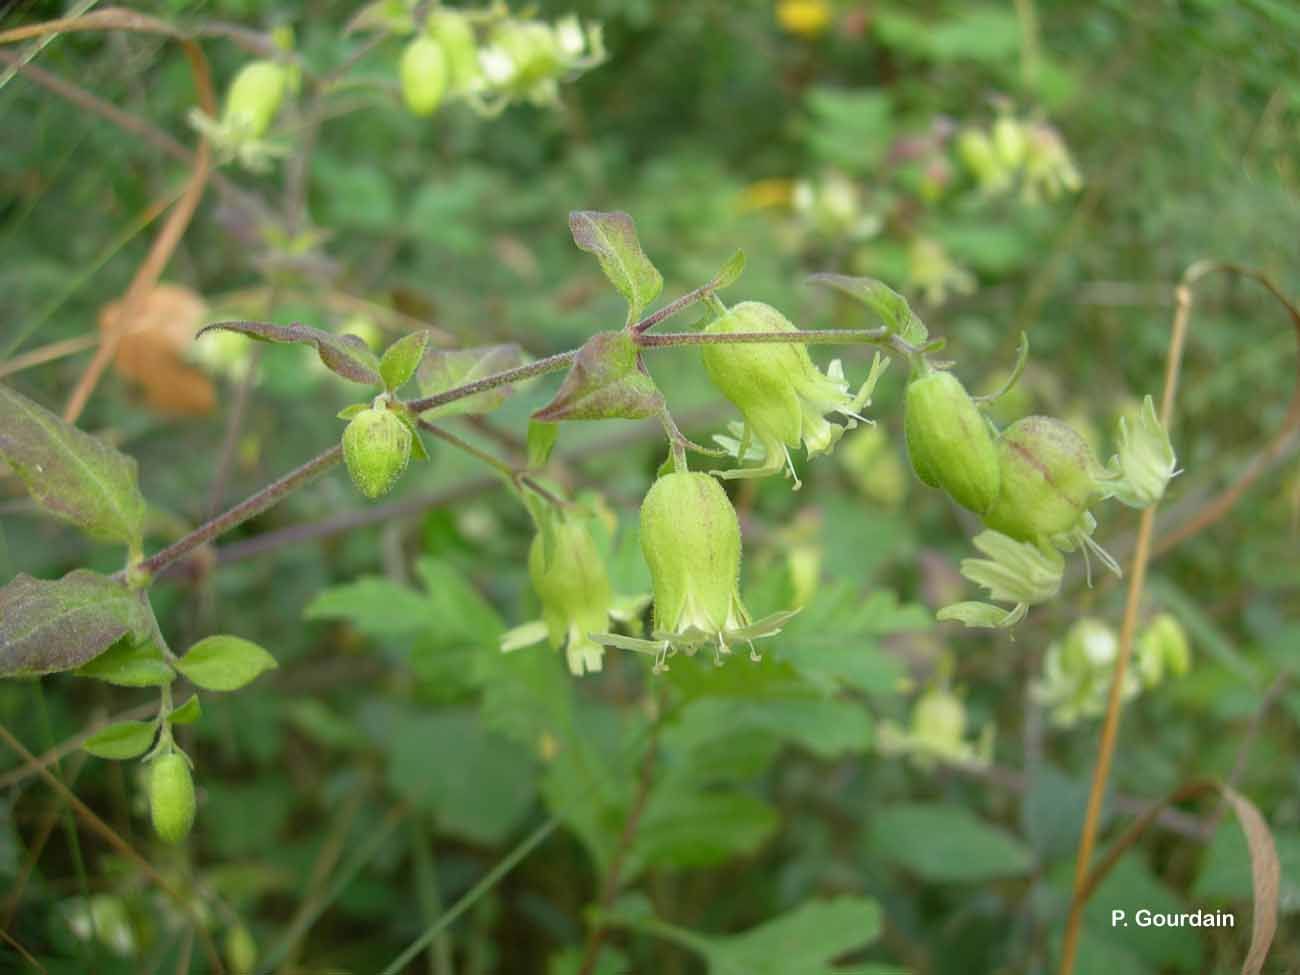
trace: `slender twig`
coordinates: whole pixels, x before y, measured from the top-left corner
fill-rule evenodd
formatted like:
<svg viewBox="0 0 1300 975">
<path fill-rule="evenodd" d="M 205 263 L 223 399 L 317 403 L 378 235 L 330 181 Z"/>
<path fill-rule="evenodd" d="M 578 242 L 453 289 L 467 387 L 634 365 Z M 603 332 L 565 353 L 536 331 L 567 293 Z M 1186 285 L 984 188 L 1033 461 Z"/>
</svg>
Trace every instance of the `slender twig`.
<svg viewBox="0 0 1300 975">
<path fill-rule="evenodd" d="M 886 328 L 871 329 L 833 329 L 780 332 L 746 332 L 724 333 L 685 332 L 637 335 L 636 343 L 645 348 L 683 346 L 688 345 L 725 344 L 888 344 L 892 338 L 892 333 Z"/>
<path fill-rule="evenodd" d="M 342 459 L 342 447 L 335 445 L 274 482 L 266 486 L 239 504 L 212 519 L 176 542 L 145 560 L 138 567 L 139 571 L 155 576 L 160 570 L 193 550 L 269 509 L 284 498 L 330 469 Z"/>
<path fill-rule="evenodd" d="M 406 403 L 407 407 L 417 413 L 423 413 L 454 401 L 507 385 L 561 370 L 571 364 L 577 354 L 577 349 L 546 357 L 518 367 L 500 372 L 452 389 Z"/>
<path fill-rule="evenodd" d="M 630 328 L 632 333 L 638 336 L 685 309 L 711 295 L 717 290 L 713 281 L 693 290 L 678 298 L 642 319 Z"/>
<path fill-rule="evenodd" d="M 1114 665 L 1101 734 L 1097 763 L 1094 769 L 1076 861 L 1073 892 L 1061 953 L 1060 975 L 1071 975 L 1075 964 L 1084 908 L 1088 893 L 1087 886 L 1105 792 L 1117 738 L 1123 693 L 1145 581 L 1157 504 L 1142 511 L 1132 564 L 1116 659 Z M 1179 286 L 1166 366 L 1160 416 L 1162 427 L 1170 429 L 1191 304 L 1190 287 L 1185 279 Z"/>
<path fill-rule="evenodd" d="M 381 975 L 397 975 L 449 926 L 520 863 L 558 827 L 559 820 L 550 818 L 537 828 L 486 874 L 449 909 L 384 969 Z"/>
<path fill-rule="evenodd" d="M 0 791 L 21 782 L 79 749 L 84 742 L 100 730 L 113 724 L 130 720 L 139 720 L 157 712 L 157 703 L 150 702 L 119 713 L 107 719 L 95 722 L 80 732 L 43 753 L 31 761 L 0 775 Z"/>
<path fill-rule="evenodd" d="M 605 875 L 597 907 L 597 919 L 588 937 L 578 975 L 593 975 L 602 949 L 608 935 L 608 926 L 599 919 L 613 903 L 619 891 L 623 866 L 633 845 L 638 827 L 649 798 L 653 781 L 653 773 L 657 752 L 657 736 L 659 725 L 655 724 L 647 744 L 641 767 L 636 794 L 626 819 L 615 851 Z"/>
</svg>

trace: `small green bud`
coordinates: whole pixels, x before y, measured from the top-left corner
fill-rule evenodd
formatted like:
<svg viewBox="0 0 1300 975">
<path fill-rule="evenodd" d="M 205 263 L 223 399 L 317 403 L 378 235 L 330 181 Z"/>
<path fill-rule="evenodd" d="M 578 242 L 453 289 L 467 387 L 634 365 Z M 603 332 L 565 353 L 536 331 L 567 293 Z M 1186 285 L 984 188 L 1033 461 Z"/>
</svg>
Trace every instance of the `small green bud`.
<svg viewBox="0 0 1300 975">
<path fill-rule="evenodd" d="M 741 557 L 741 538 L 738 518 L 725 491 L 714 477 L 703 473 L 677 472 L 660 477 L 649 490 L 640 509 L 640 542 L 653 582 L 655 638 L 676 636 L 702 643 L 749 622 L 738 592 Z"/>
<path fill-rule="evenodd" d="M 237 73 L 227 92 L 222 124 L 231 132 L 246 140 L 260 138 L 269 127 L 280 107 L 288 87 L 289 69 L 274 62 L 262 60 L 248 63 Z"/>
<path fill-rule="evenodd" d="M 1119 421 L 1118 452 L 1108 469 L 1118 477 L 1106 486 L 1107 493 L 1128 506 L 1141 509 L 1148 507 L 1161 499 L 1168 483 L 1176 473 L 1176 457 L 1168 435 L 1156 416 L 1152 398 L 1147 395 L 1136 418 L 1121 417 Z"/>
<path fill-rule="evenodd" d="M 542 604 L 543 616 L 551 645 L 556 649 L 565 648 L 569 670 L 575 675 L 602 670 L 603 648 L 589 636 L 604 631 L 608 623 L 612 593 L 605 567 L 585 520 L 575 516 L 556 515 L 550 532 L 540 532 L 533 540 L 529 554 L 529 573 L 535 590 Z"/>
<path fill-rule="evenodd" d="M 448 61 L 442 45 L 431 37 L 421 36 L 408 43 L 401 56 L 399 70 L 403 99 L 409 111 L 416 116 L 429 116 L 438 108 L 447 89 L 449 76 Z"/>
<path fill-rule="evenodd" d="M 150 769 L 149 794 L 151 818 L 156 832 L 160 839 L 170 844 L 177 844 L 184 840 L 192 827 L 196 806 L 194 785 L 187 760 L 179 753 L 171 752 L 154 760 Z"/>
<path fill-rule="evenodd" d="M 224 944 L 225 959 L 232 975 L 254 975 L 258 956 L 257 944 L 251 933 L 243 923 L 236 923 L 228 929 Z"/>
<path fill-rule="evenodd" d="M 1000 483 L 998 451 L 988 424 L 959 380 L 950 372 L 934 371 L 911 382 L 907 388 L 904 425 L 909 457 L 918 478 L 929 486 L 943 489 L 962 506 L 978 514 L 987 513 L 997 499 Z"/>
<path fill-rule="evenodd" d="M 443 8 L 431 12 L 426 22 L 426 32 L 440 44 L 446 57 L 450 90 L 457 93 L 472 91 L 481 86 L 482 72 L 479 62 L 478 46 L 472 24 L 461 12 Z"/>
<path fill-rule="evenodd" d="M 1000 488 L 997 500 L 983 516 L 988 527 L 1020 541 L 1037 543 L 1086 532 L 1088 509 L 1103 496 L 1097 477 L 1100 470 L 1094 454 L 1083 438 L 1063 422 L 1044 416 L 1032 416 L 1021 419 L 1004 430 L 998 440 Z"/>
<path fill-rule="evenodd" d="M 362 411 L 351 420 L 343 433 L 342 444 L 346 465 L 356 487 L 366 498 L 374 500 L 388 493 L 407 466 L 412 452 L 412 435 L 409 429 L 390 409 L 372 407 Z"/>
</svg>

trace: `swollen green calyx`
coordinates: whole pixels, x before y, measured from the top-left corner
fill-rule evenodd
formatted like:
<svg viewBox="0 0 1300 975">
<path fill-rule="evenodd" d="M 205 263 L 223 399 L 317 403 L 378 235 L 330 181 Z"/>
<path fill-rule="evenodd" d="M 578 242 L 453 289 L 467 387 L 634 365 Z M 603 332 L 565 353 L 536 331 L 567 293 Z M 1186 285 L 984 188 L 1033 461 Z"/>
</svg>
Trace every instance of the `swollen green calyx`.
<svg viewBox="0 0 1300 975">
<path fill-rule="evenodd" d="M 910 460 L 919 479 L 928 486 L 942 489 L 964 507 L 978 514 L 987 514 L 998 498 L 1001 481 L 999 452 L 989 425 L 959 380 L 951 372 L 934 371 L 911 381 L 907 389 L 904 422 L 905 436 Z"/>
<path fill-rule="evenodd" d="M 550 532 L 539 532 L 530 546 L 528 564 L 531 581 L 542 605 L 543 619 L 550 644 L 557 649 L 564 649 L 569 670 L 575 675 L 602 670 L 603 647 L 592 639 L 591 634 L 602 632 L 607 626 L 612 597 L 611 587 L 605 567 L 585 520 L 576 516 L 556 515 Z"/>
<path fill-rule="evenodd" d="M 195 791 L 188 763 L 182 754 L 171 752 L 154 760 L 149 767 L 149 801 L 151 817 L 156 832 L 160 839 L 170 844 L 178 844 L 189 834 L 195 815 Z"/>
<path fill-rule="evenodd" d="M 833 361 L 825 374 L 816 367 L 803 343 L 708 344 L 702 347 L 703 360 L 712 382 L 741 413 L 745 424 L 738 439 L 716 438 L 742 462 L 750 456 L 761 455 L 760 465 L 715 473 L 724 478 L 761 477 L 786 469 L 799 485 L 788 450 L 803 445 L 810 457 L 829 452 L 846 430 L 866 421 L 859 413 L 867 404 L 886 361 L 877 356 L 867 380 L 856 395 L 850 395 L 839 360 Z M 753 301 L 741 303 L 709 324 L 704 331 L 709 334 L 798 332 L 797 328 L 774 307 Z M 846 423 L 831 423 L 826 417 L 838 413 Z"/>
<path fill-rule="evenodd" d="M 353 417 L 344 432 L 342 441 L 345 463 L 356 487 L 366 498 L 374 500 L 388 493 L 408 465 L 412 451 L 413 436 L 409 428 L 393 411 L 381 406 L 364 409 Z"/>
</svg>

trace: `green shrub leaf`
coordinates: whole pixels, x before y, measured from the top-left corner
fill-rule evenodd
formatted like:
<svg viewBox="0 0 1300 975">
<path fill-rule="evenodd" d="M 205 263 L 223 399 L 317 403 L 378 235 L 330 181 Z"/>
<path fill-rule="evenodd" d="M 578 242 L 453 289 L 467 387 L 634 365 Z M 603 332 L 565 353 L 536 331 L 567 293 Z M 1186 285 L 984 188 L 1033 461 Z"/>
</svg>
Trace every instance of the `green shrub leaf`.
<svg viewBox="0 0 1300 975">
<path fill-rule="evenodd" d="M 193 645 L 176 666 L 194 684 L 209 691 L 232 691 L 244 686 L 266 671 L 278 666 L 273 657 L 265 650 L 251 641 L 228 635 L 219 635 L 206 638 Z"/>
<path fill-rule="evenodd" d="M 144 753 L 153 742 L 156 730 L 154 722 L 126 721 L 107 726 L 89 737 L 82 745 L 83 749 L 91 754 L 101 758 L 116 760 L 123 760 L 136 757 Z"/>
<path fill-rule="evenodd" d="M 136 462 L 4 385 L 0 385 L 0 457 L 22 481 L 34 500 L 51 513 L 74 524 L 95 538 L 122 542 L 134 550 L 141 547 L 145 501 L 138 488 Z"/>
<path fill-rule="evenodd" d="M 574 211 L 569 216 L 570 229 L 575 243 L 579 249 L 596 257 L 605 275 L 626 299 L 629 305 L 628 322 L 634 322 L 662 290 L 663 277 L 642 250 L 632 218 L 624 212 Z"/>
<path fill-rule="evenodd" d="M 253 321 L 230 321 L 211 324 L 199 331 L 196 339 L 213 330 L 231 331 L 256 340 L 280 344 L 306 344 L 314 347 L 322 363 L 336 375 L 354 382 L 377 386 L 381 384 L 380 361 L 363 339 L 355 335 L 334 333 L 298 323 L 285 326 Z"/>
</svg>

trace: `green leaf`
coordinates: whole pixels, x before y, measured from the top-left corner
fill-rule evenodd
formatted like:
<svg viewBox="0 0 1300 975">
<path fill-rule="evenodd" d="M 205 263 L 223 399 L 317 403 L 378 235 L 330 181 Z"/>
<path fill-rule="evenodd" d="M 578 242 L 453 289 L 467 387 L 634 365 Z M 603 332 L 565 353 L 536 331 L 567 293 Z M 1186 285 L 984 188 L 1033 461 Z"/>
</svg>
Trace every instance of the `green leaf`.
<svg viewBox="0 0 1300 975">
<path fill-rule="evenodd" d="M 6 386 L 0 384 L 0 458 L 11 467 L 36 502 L 51 513 L 74 524 L 95 538 L 121 542 L 134 550 L 141 548 L 145 502 L 138 488 L 136 462 Z"/>
<path fill-rule="evenodd" d="M 627 877 L 635 876 L 643 867 L 694 868 L 717 865 L 735 857 L 751 854 L 775 834 L 779 824 L 777 812 L 767 803 L 743 792 L 686 790 L 670 786 L 654 789 L 644 811 L 628 858 Z"/>
<path fill-rule="evenodd" d="M 536 470 L 544 467 L 547 463 L 558 438 L 559 428 L 557 424 L 530 420 L 528 427 L 527 442 L 528 466 L 530 470 Z"/>
<path fill-rule="evenodd" d="M 807 975 L 828 971 L 828 966 L 835 958 L 871 943 L 879 936 L 882 925 L 880 910 L 872 900 L 855 897 L 841 897 L 830 900 L 810 902 L 743 934 L 727 938 L 711 938 L 705 954 L 712 972 L 729 975 Z"/>
<path fill-rule="evenodd" d="M 632 218 L 624 212 L 574 211 L 569 215 L 569 225 L 575 243 L 579 249 L 596 257 L 605 275 L 626 299 L 629 306 L 628 323 L 636 321 L 644 309 L 660 294 L 664 279 L 641 249 Z"/>
<path fill-rule="evenodd" d="M 942 607 L 936 614 L 936 619 L 941 622 L 953 621 L 959 622 L 968 627 L 983 628 L 1004 628 L 1023 618 L 1023 613 L 1017 613 L 995 605 L 976 601 L 966 601 Z"/>
<path fill-rule="evenodd" d="M 881 911 L 875 901 L 851 896 L 808 902 L 743 934 L 726 936 L 709 935 L 681 928 L 655 918 L 648 902 L 640 895 L 624 895 L 603 916 L 608 923 L 661 936 L 702 956 L 707 962 L 710 975 L 837 975 L 884 975 L 895 970 L 875 966 L 857 967 L 848 972 L 830 967 L 837 957 L 860 950 L 875 941 L 882 929 Z"/>
<path fill-rule="evenodd" d="M 380 362 L 379 370 L 385 386 L 390 391 L 396 390 L 412 378 L 424 355 L 431 337 L 430 330 L 423 330 L 405 335 L 387 348 Z"/>
<path fill-rule="evenodd" d="M 912 311 L 906 299 L 883 283 L 873 278 L 848 276 L 830 273 L 819 273 L 809 277 L 809 283 L 830 288 L 848 296 L 872 309 L 889 330 L 910 344 L 921 345 L 928 339 L 928 330 Z"/>
<path fill-rule="evenodd" d="M 282 344 L 306 344 L 315 347 L 321 361 L 330 371 L 350 381 L 377 386 L 382 383 L 379 359 L 360 336 L 348 334 L 336 334 L 298 323 L 282 326 L 270 323 L 247 321 L 232 321 L 210 324 L 197 333 L 196 340 L 211 330 L 231 331 L 256 340 Z"/>
<path fill-rule="evenodd" d="M 156 722 L 126 721 L 111 725 L 98 731 L 83 742 L 82 748 L 91 754 L 101 758 L 116 760 L 123 760 L 136 757 L 144 753 L 153 742 L 156 732 Z"/>
<path fill-rule="evenodd" d="M 372 408 L 372 403 L 359 403 L 350 405 L 342 409 L 336 414 L 336 418 L 342 420 L 350 420 L 367 410 Z"/>
<path fill-rule="evenodd" d="M 96 679 L 119 686 L 134 687 L 165 686 L 176 679 L 175 673 L 165 660 L 160 650 L 152 640 L 136 640 L 128 636 L 120 640 L 102 654 L 77 669 L 74 673 L 78 676 Z"/>
<path fill-rule="evenodd" d="M 1027 873 L 1033 865 L 1033 855 L 1021 842 L 1005 830 L 989 825 L 962 808 L 934 802 L 892 804 L 879 811 L 871 820 L 869 841 L 874 853 L 935 883 L 975 883 Z"/>
<path fill-rule="evenodd" d="M 395 792 L 420 808 L 433 812 L 438 830 L 478 844 L 495 845 L 504 841 L 526 816 L 536 799 L 535 762 L 527 751 L 507 739 L 484 729 L 478 715 L 468 710 L 442 711 L 432 715 L 384 707 L 373 708 L 368 720 L 372 734 L 389 755 L 388 780 Z"/>
<path fill-rule="evenodd" d="M 861 704 L 845 700 L 806 697 L 781 699 L 701 698 L 688 704 L 664 736 L 665 744 L 686 755 L 697 752 L 711 742 L 733 735 L 771 735 L 781 740 L 800 745 L 819 757 L 833 758 L 868 750 L 872 741 L 872 720 Z"/>
<path fill-rule="evenodd" d="M 202 711 L 198 695 L 190 695 L 188 700 L 180 706 L 173 709 L 167 717 L 168 723 L 184 725 L 192 724 L 201 717 Z"/>
<path fill-rule="evenodd" d="M 663 411 L 664 400 L 653 380 L 641 369 L 635 339 L 624 330 L 596 333 L 584 344 L 552 401 L 532 415 L 533 421 L 592 420 L 615 418 L 640 419 L 657 415 Z"/>
<path fill-rule="evenodd" d="M 51 673 L 76 668 L 92 660 L 127 634 L 142 638 L 148 633 L 149 617 L 139 594 L 109 578 L 87 570 L 77 570 L 56 581 L 38 580 L 21 573 L 0 590 L 0 677 Z"/>
<path fill-rule="evenodd" d="M 228 635 L 217 635 L 205 638 L 192 646 L 179 660 L 177 667 L 184 676 L 197 686 L 210 691 L 232 691 L 244 686 L 266 671 L 278 666 L 273 657 L 265 650 L 251 641 Z"/>
<path fill-rule="evenodd" d="M 373 637 L 401 636 L 419 632 L 434 625 L 430 604 L 420 593 L 379 577 L 363 577 L 351 582 L 321 591 L 304 610 L 304 620 L 346 620 L 362 632 Z"/>
<path fill-rule="evenodd" d="M 417 382 L 423 396 L 433 396 L 497 373 L 523 365 L 527 360 L 523 351 L 518 345 L 512 343 L 492 346 L 450 350 L 427 350 L 417 370 Z M 456 415 L 489 413 L 501 405 L 514 393 L 514 385 L 508 384 L 453 401 L 422 414 L 427 418 Z"/>
<path fill-rule="evenodd" d="M 746 256 L 743 250 L 737 250 L 724 264 L 710 281 L 708 287 L 710 291 L 720 290 L 729 286 L 739 279 L 746 267 Z"/>
</svg>

